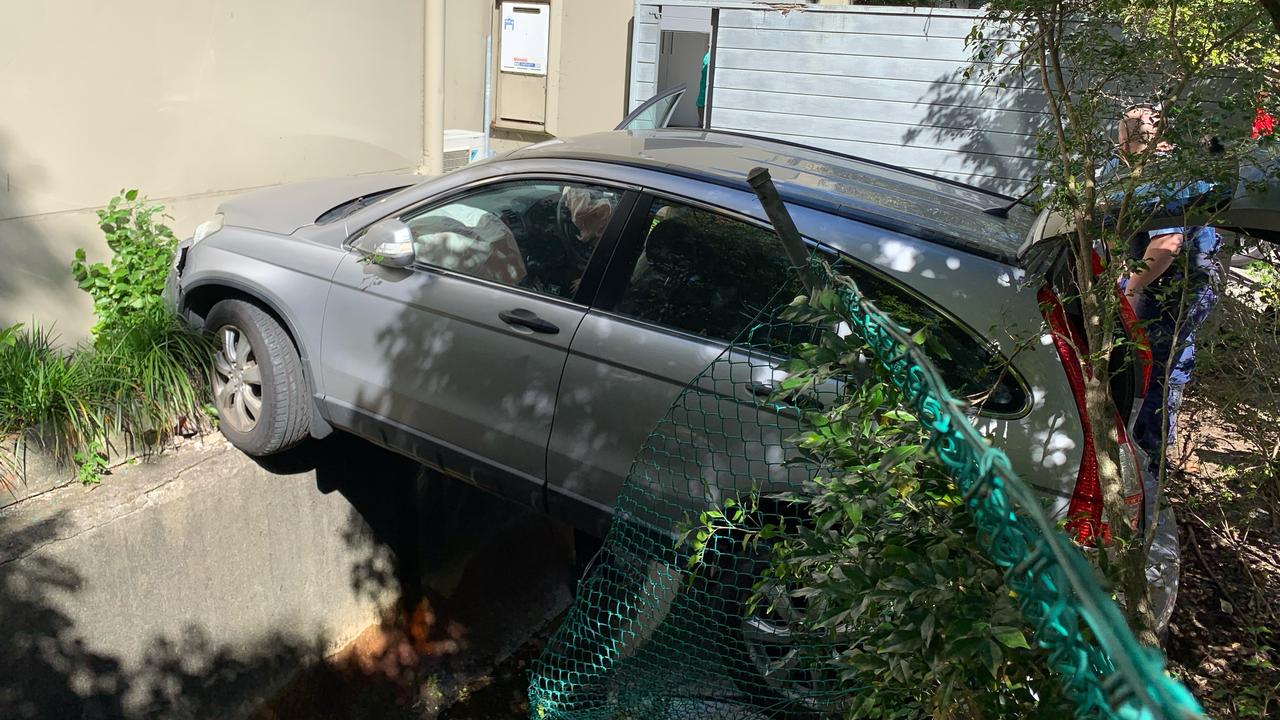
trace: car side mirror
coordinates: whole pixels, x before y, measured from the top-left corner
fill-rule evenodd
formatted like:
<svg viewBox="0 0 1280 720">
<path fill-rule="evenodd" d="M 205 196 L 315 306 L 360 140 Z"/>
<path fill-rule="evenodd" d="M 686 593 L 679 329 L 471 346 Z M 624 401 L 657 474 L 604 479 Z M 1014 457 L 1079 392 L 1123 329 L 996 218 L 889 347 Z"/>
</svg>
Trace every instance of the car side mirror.
<svg viewBox="0 0 1280 720">
<path fill-rule="evenodd" d="M 403 222 L 397 218 L 387 218 L 372 225 L 352 242 L 351 247 L 371 262 L 382 266 L 394 268 L 408 268 L 415 263 L 415 255 L 412 230 Z"/>
</svg>

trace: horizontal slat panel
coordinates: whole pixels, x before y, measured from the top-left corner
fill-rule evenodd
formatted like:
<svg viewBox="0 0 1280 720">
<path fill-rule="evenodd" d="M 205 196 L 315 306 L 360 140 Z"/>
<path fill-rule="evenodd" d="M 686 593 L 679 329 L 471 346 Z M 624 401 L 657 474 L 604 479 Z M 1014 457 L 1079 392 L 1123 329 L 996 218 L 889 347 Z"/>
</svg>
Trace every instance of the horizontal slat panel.
<svg viewBox="0 0 1280 720">
<path fill-rule="evenodd" d="M 836 139 L 848 139 L 897 147 L 911 146 L 949 152 L 960 150 L 1021 158 L 1034 156 L 1034 140 L 1021 136 L 996 133 L 974 133 L 967 131 L 934 130 L 901 124 L 793 114 L 774 113 L 729 109 L 717 106 L 712 110 L 716 127 L 748 129 L 755 131 L 792 133 Z"/>
<path fill-rule="evenodd" d="M 658 54 L 657 45 L 652 43 L 637 43 L 633 61 L 641 63 L 656 63 Z"/>
<path fill-rule="evenodd" d="M 801 95 L 814 95 L 912 103 L 921 102 L 938 105 L 965 105 L 970 107 L 1042 112 L 1046 108 L 1043 96 L 1035 91 L 1012 89 L 1001 90 L 974 85 L 912 81 L 888 82 L 882 79 L 846 78 L 835 81 L 828 75 L 746 70 L 718 67 L 714 76 L 714 84 L 718 92 L 721 88 Z"/>
<path fill-rule="evenodd" d="M 731 109 L 814 116 L 821 118 L 838 118 L 895 123 L 908 126 L 921 126 L 1011 134 L 1022 139 L 1034 135 L 1043 124 L 1044 116 L 1032 113 L 981 109 L 958 106 L 931 105 L 924 102 L 898 102 L 778 93 L 722 88 L 717 85 L 712 96 L 717 110 Z"/>
<path fill-rule="evenodd" d="M 958 63 L 968 63 L 970 56 L 962 39 L 915 36 L 872 35 L 802 31 L 798 32 L 768 31 L 729 28 L 721 30 L 718 36 L 719 47 L 725 49 L 759 49 L 777 51 L 786 51 L 912 58 L 948 59 Z"/>
<path fill-rule="evenodd" d="M 867 33 L 938 37 L 965 38 L 969 33 L 980 15 L 976 12 L 972 17 L 934 14 L 927 12 L 894 14 L 841 11 L 827 12 L 792 12 L 785 15 L 771 10 L 726 10 L 721 11 L 718 22 L 721 28 L 775 29 L 843 33 Z"/>
<path fill-rule="evenodd" d="M 659 40 L 660 33 L 659 26 L 655 23 L 636 23 L 633 31 L 638 42 L 656 44 Z"/>
<path fill-rule="evenodd" d="M 631 109 L 633 110 L 656 94 L 656 83 L 651 81 L 644 82 L 638 81 L 632 82 Z"/>
<path fill-rule="evenodd" d="M 815 54 L 779 51 L 716 49 L 716 68 L 749 69 L 817 74 L 839 77 L 868 77 L 889 80 L 907 80 L 964 83 L 961 64 L 954 61 L 907 58 Z M 1013 87 L 1029 88 L 1034 87 L 1030 78 L 1009 83 Z M 974 85 L 980 87 L 980 82 L 970 81 Z"/>
<path fill-rule="evenodd" d="M 636 63 L 634 67 L 632 77 L 635 81 L 652 83 L 656 81 L 656 65 L 653 63 Z"/>
</svg>

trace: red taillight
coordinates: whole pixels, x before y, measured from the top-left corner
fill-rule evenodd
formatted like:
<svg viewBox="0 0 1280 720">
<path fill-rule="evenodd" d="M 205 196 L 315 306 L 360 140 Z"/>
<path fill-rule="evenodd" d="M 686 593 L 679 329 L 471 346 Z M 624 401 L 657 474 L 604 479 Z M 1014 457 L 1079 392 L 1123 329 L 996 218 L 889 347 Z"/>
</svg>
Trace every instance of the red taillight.
<svg viewBox="0 0 1280 720">
<path fill-rule="evenodd" d="M 1085 374 L 1077 348 L 1086 346 L 1082 334 L 1067 318 L 1062 303 L 1046 284 L 1039 290 L 1037 298 L 1047 322 L 1057 351 L 1073 394 L 1082 426 L 1083 446 L 1077 482 L 1069 504 L 1067 528 L 1080 541 L 1087 544 L 1108 543 L 1111 538 L 1110 526 L 1103 521 L 1103 501 L 1098 469 L 1098 460 L 1085 400 Z M 1140 508 L 1142 503 L 1140 469 L 1130 448 L 1129 457 L 1120 459 L 1121 463 L 1128 463 L 1130 472 L 1121 472 L 1136 479 L 1136 501 L 1131 495 L 1125 501 Z M 1121 418 L 1117 415 L 1116 424 L 1121 444 L 1127 447 L 1129 443 Z M 1126 480 L 1125 493 L 1129 493 L 1132 484 Z"/>
<path fill-rule="evenodd" d="M 1149 387 L 1152 374 L 1152 355 L 1149 343 L 1145 332 L 1139 323 L 1136 313 L 1130 300 L 1118 286 L 1115 291 L 1119 299 L 1119 318 L 1125 330 L 1127 335 L 1136 346 L 1136 353 L 1140 374 L 1141 382 L 1138 397 L 1145 396 Z M 1093 251 L 1091 261 L 1092 268 L 1095 278 L 1101 274 L 1104 266 L 1099 252 Z"/>
</svg>

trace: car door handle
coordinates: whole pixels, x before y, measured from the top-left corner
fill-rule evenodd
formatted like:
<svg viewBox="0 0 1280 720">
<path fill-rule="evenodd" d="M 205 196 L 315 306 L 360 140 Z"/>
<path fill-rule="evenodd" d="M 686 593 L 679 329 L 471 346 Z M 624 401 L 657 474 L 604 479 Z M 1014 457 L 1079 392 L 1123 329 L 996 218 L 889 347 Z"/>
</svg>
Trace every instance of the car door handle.
<svg viewBox="0 0 1280 720">
<path fill-rule="evenodd" d="M 557 334 L 561 331 L 558 326 L 537 316 L 535 313 L 521 308 L 499 312 L 498 316 L 500 320 L 509 325 L 526 328 L 534 332 L 548 334 Z"/>
</svg>

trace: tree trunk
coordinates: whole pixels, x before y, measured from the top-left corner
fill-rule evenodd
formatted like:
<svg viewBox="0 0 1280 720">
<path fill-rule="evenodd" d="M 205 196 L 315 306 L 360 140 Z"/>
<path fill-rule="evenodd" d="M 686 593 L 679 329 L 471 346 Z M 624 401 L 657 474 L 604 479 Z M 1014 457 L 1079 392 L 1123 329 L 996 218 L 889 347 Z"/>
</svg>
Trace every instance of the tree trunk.
<svg viewBox="0 0 1280 720">
<path fill-rule="evenodd" d="M 1280 35 L 1280 0 L 1258 0 L 1270 17 L 1278 35 Z"/>
<path fill-rule="evenodd" d="M 1077 269 L 1086 337 L 1089 347 L 1081 350 L 1081 357 L 1091 356 L 1097 359 L 1092 370 L 1086 366 L 1085 404 L 1097 458 L 1098 476 L 1102 492 L 1104 509 L 1115 539 L 1114 548 L 1119 554 L 1119 583 L 1130 625 L 1142 643 L 1153 646 L 1158 645 L 1145 571 L 1146 561 L 1142 538 L 1134 534 L 1128 524 L 1129 509 L 1124 499 L 1119 456 L 1119 438 L 1116 423 L 1116 412 L 1106 371 L 1106 360 L 1116 345 L 1112 329 L 1117 310 L 1114 295 L 1109 288 L 1098 285 L 1108 281 L 1109 276 L 1095 277 L 1088 261 L 1078 261 Z"/>
</svg>

